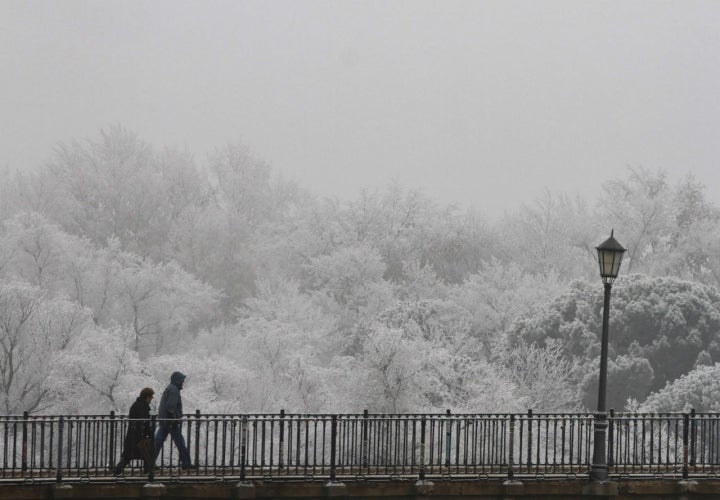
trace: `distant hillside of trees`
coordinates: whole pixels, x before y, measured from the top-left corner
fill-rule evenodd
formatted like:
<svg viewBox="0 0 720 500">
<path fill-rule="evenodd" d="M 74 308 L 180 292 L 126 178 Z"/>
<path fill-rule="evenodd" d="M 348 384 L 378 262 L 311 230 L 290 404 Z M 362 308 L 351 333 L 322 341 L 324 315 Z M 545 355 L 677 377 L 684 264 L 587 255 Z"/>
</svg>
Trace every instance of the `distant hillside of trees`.
<svg viewBox="0 0 720 500">
<path fill-rule="evenodd" d="M 92 138 L 59 145 L 41 168 L 30 174 L 6 172 L 0 194 L 0 412 L 125 412 L 143 385 L 162 389 L 174 369 L 187 373 L 186 406 L 206 411 L 381 412 L 434 411 L 561 411 L 593 408 L 596 390 L 602 295 L 594 247 L 613 230 L 628 252 L 614 290 L 611 314 L 609 407 L 680 409 L 695 402 L 714 408 L 705 395 L 689 395 L 687 380 L 705 380 L 720 356 L 720 210 L 705 198 L 703 187 L 690 176 L 671 186 L 664 172 L 630 167 L 625 178 L 606 180 L 598 200 L 591 202 L 549 191 L 492 222 L 479 213 L 436 204 L 426 196 L 394 184 L 375 191 L 363 190 L 353 200 L 324 199 L 273 173 L 271 167 L 238 143 L 220 147 L 201 162 L 179 151 L 159 150 L 124 128 L 115 125 Z"/>
</svg>

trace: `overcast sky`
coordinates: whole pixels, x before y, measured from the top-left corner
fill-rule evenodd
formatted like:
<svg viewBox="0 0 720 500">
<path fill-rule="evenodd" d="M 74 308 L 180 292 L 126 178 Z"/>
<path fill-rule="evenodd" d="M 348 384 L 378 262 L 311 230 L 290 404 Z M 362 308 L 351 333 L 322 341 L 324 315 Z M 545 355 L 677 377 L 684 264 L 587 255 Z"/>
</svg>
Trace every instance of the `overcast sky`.
<svg viewBox="0 0 720 500">
<path fill-rule="evenodd" d="M 594 198 L 600 181 L 626 175 L 628 165 L 666 170 L 673 180 L 691 171 L 720 205 L 720 1 L 554 1 L 391 1 L 272 1 L 63 1 L 0 0 L 0 165 L 28 169 L 50 157 L 54 145 L 77 138 L 95 138 L 101 128 L 120 123 L 154 145 L 189 150 L 201 163 L 214 148 L 239 140 L 277 171 L 322 195 L 353 198 L 361 187 L 383 186 L 392 181 L 421 190 L 440 202 L 475 207 L 494 217 L 538 196 L 545 188 Z"/>
</svg>

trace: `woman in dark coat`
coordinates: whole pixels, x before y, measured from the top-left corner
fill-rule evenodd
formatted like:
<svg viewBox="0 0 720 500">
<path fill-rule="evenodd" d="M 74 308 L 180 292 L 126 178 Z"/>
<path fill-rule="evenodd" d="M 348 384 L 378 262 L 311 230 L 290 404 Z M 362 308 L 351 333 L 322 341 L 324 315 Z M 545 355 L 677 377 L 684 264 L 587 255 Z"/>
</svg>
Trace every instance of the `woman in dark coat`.
<svg viewBox="0 0 720 500">
<path fill-rule="evenodd" d="M 125 437 L 123 450 L 121 458 L 115 469 L 115 474 L 120 475 L 125 467 L 133 459 L 144 459 L 144 472 L 149 473 L 153 468 L 153 443 L 152 439 L 154 431 L 150 418 L 150 403 L 153 399 L 154 393 L 153 389 L 149 388 L 143 388 L 140 395 L 132 405 L 129 411 L 128 418 L 128 429 Z"/>
</svg>

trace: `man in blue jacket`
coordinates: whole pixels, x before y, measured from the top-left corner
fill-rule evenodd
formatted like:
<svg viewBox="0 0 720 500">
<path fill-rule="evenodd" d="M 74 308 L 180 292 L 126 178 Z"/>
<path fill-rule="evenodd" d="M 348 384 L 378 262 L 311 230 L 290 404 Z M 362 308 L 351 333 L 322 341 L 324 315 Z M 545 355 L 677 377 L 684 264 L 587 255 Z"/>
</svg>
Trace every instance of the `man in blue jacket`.
<svg viewBox="0 0 720 500">
<path fill-rule="evenodd" d="M 156 461 L 169 433 L 173 441 L 178 450 L 182 469 L 186 469 L 193 468 L 188 450 L 180 428 L 182 416 L 182 400 L 180 392 L 186 377 L 183 373 L 177 371 L 172 373 L 170 383 L 163 392 L 159 405 L 158 412 L 158 428 L 155 435 L 154 446 L 154 457 Z"/>
</svg>

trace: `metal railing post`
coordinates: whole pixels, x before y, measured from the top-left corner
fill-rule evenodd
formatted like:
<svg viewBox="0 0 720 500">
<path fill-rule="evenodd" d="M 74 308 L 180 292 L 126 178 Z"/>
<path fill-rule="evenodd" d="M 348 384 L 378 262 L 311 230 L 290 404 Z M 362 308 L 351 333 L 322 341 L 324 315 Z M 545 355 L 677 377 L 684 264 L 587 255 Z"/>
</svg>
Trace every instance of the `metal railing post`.
<svg viewBox="0 0 720 500">
<path fill-rule="evenodd" d="M 608 439 L 607 462 L 607 466 L 609 467 L 614 465 L 614 409 L 611 408 L 609 412 L 608 431 Z"/>
<path fill-rule="evenodd" d="M 367 467 L 369 463 L 368 456 L 368 423 L 369 413 L 367 409 L 363 410 L 362 431 L 362 436 L 361 455 L 362 453 L 361 462 L 362 466 Z"/>
<path fill-rule="evenodd" d="M 683 443 L 683 460 L 682 475 L 683 479 L 688 479 L 689 468 L 688 467 L 688 454 L 689 424 L 689 416 L 686 412 L 683 415 L 683 437 L 682 435 Z"/>
<path fill-rule="evenodd" d="M 420 461 L 419 478 L 420 482 L 425 480 L 425 457 L 426 435 L 426 418 L 423 414 L 421 421 L 421 434 L 420 451 L 419 455 Z"/>
<path fill-rule="evenodd" d="M 195 414 L 196 421 L 195 430 L 195 456 L 194 463 L 195 467 L 199 467 L 199 463 L 200 449 L 199 445 L 200 437 L 200 417 L 201 413 L 199 409 L 196 409 Z"/>
<path fill-rule="evenodd" d="M 336 454 L 337 432 L 337 415 L 333 414 L 331 421 L 331 452 L 330 457 L 331 461 L 330 480 L 333 483 L 336 479 Z"/>
<path fill-rule="evenodd" d="M 22 423 L 21 430 L 22 428 L 21 455 L 21 470 L 26 471 L 28 467 L 27 464 L 28 432 L 27 427 L 29 412 L 24 410 L 22 418 Z"/>
<path fill-rule="evenodd" d="M 446 458 L 445 463 L 449 474 L 451 463 L 451 428 L 452 424 L 451 417 L 451 410 L 447 408 L 446 413 L 445 448 Z"/>
<path fill-rule="evenodd" d="M 514 479 L 514 471 L 513 467 L 514 457 L 514 443 L 515 421 L 515 415 L 511 413 L 510 417 L 509 428 L 509 437 L 508 460 L 508 471 L 507 475 L 509 481 Z"/>
<path fill-rule="evenodd" d="M 696 450 L 697 430 L 696 413 L 694 408 L 692 408 L 690 414 L 690 452 L 689 465 L 694 466 L 696 465 Z"/>
<path fill-rule="evenodd" d="M 280 412 L 279 431 L 279 463 L 278 467 L 281 471 L 284 467 L 284 445 L 285 439 L 284 441 L 285 420 L 284 422 L 285 416 L 285 410 L 281 408 Z"/>
<path fill-rule="evenodd" d="M 247 415 L 243 415 L 241 423 L 241 434 L 240 459 L 241 463 L 240 474 L 240 480 L 244 482 L 246 479 L 246 472 L 247 436 L 248 420 Z"/>
<path fill-rule="evenodd" d="M 64 416 L 59 416 L 58 435 L 57 460 L 56 482 L 61 483 L 62 479 L 63 457 L 63 446 L 64 424 Z"/>
<path fill-rule="evenodd" d="M 532 463 L 532 419 L 533 413 L 532 409 L 528 409 L 527 416 L 528 421 L 527 432 L 527 471 L 530 472 Z"/>
<path fill-rule="evenodd" d="M 156 464 L 155 449 L 155 434 L 157 422 L 157 415 L 151 415 L 149 419 L 148 425 L 150 426 L 151 436 L 150 450 L 149 451 L 151 460 L 149 464 L 148 481 L 153 483 L 154 479 L 154 472 Z"/>
<path fill-rule="evenodd" d="M 116 445 L 115 436 L 116 429 L 115 428 L 116 423 L 115 420 L 115 410 L 110 410 L 109 432 L 108 441 L 109 445 L 107 462 L 109 470 L 113 470 L 115 466 L 115 449 Z"/>
</svg>

